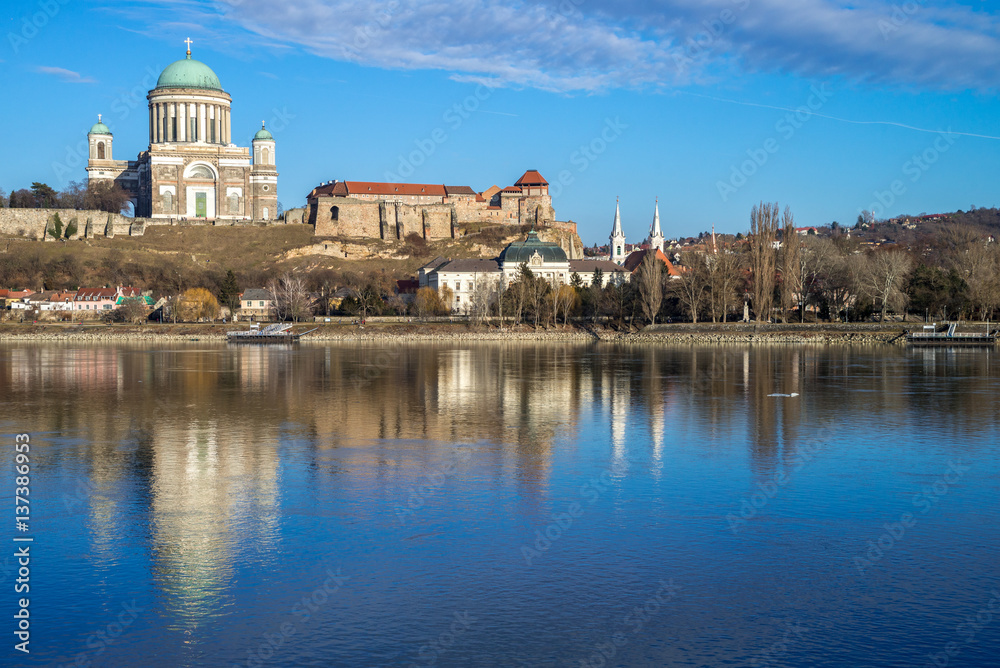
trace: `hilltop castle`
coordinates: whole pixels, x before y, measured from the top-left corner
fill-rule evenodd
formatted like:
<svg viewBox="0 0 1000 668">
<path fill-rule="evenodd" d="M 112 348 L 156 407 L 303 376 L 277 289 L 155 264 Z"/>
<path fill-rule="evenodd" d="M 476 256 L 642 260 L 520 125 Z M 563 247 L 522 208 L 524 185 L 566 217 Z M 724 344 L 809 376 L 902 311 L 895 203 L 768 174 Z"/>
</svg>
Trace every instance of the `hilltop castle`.
<svg viewBox="0 0 1000 668">
<path fill-rule="evenodd" d="M 277 218 L 277 176 L 274 138 L 263 126 L 252 139 L 252 150 L 232 143 L 230 112 L 232 97 L 224 91 L 216 74 L 206 64 L 191 58 L 191 40 L 186 40 L 188 46 L 186 57 L 171 64 L 161 73 L 154 88 L 147 95 L 149 111 L 149 146 L 134 160 L 114 160 L 112 151 L 113 135 L 99 117 L 88 133 L 89 157 L 87 168 L 88 182 L 114 181 L 130 194 L 135 216 L 149 219 L 149 224 L 186 220 L 245 221 L 269 221 Z"/>
<path fill-rule="evenodd" d="M 440 184 L 413 184 L 343 181 L 326 182 L 313 189 L 308 196 L 308 222 L 314 225 L 316 236 L 336 236 L 400 240 L 414 233 L 426 239 L 455 237 L 458 225 L 467 223 L 552 226 L 575 230 L 574 223 L 556 223 L 548 183 L 537 170 L 527 170 L 513 185 L 502 189 L 495 185 L 480 193 L 467 186 L 451 186 Z"/>
</svg>

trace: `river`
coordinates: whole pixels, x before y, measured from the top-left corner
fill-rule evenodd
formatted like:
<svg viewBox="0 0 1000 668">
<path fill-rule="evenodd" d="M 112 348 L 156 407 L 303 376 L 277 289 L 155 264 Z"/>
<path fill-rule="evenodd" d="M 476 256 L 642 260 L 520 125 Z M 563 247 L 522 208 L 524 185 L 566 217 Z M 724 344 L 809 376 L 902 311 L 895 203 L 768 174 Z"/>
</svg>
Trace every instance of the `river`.
<svg viewBox="0 0 1000 668">
<path fill-rule="evenodd" d="M 1000 658 L 1000 364 L 993 350 L 910 350 L 899 347 L 798 346 L 668 347 L 650 345 L 491 343 L 453 345 L 303 344 L 295 348 L 186 344 L 13 344 L 0 345 L 0 443 L 10 464 L 3 486 L 8 522 L 0 576 L 8 655 L 16 665 L 184 667 L 331 666 L 507 666 L 577 668 L 613 666 L 988 666 Z M 30 441 L 30 514 L 25 532 L 15 529 L 15 443 Z M 16 651 L 19 599 L 28 597 L 31 654 Z M 19 548 L 30 550 L 29 593 L 16 593 Z"/>
</svg>

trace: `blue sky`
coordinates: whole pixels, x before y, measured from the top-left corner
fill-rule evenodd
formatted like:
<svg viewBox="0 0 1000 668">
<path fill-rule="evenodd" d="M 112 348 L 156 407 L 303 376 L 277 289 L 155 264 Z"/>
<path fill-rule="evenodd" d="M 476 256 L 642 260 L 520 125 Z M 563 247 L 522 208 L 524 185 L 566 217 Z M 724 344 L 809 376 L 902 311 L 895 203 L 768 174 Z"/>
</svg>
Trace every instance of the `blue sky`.
<svg viewBox="0 0 1000 668">
<path fill-rule="evenodd" d="M 553 185 L 557 218 L 577 221 L 584 244 L 607 240 L 618 196 L 629 242 L 646 236 L 657 196 L 666 235 L 746 231 L 752 205 L 761 199 L 791 206 L 799 225 L 853 224 L 862 209 L 873 209 L 879 217 L 997 206 L 1000 165 L 1000 10 L 991 2 L 779 0 L 567 0 L 527 3 L 510 0 L 377 0 L 363 3 L 332 0 L 157 0 L 139 1 L 33 0 L 8 9 L 0 55 L 5 93 L 5 160 L 0 161 L 0 186 L 8 192 L 40 180 L 59 188 L 84 177 L 85 134 L 100 112 L 114 133 L 116 159 L 134 158 L 148 143 L 145 95 L 162 69 L 185 54 L 184 38 L 191 37 L 193 57 L 209 64 L 233 98 L 233 134 L 245 146 L 264 119 L 277 140 L 280 200 L 286 208 L 302 205 L 310 188 L 325 180 L 399 180 L 485 187 L 510 185 L 527 169 L 538 169 Z"/>
</svg>

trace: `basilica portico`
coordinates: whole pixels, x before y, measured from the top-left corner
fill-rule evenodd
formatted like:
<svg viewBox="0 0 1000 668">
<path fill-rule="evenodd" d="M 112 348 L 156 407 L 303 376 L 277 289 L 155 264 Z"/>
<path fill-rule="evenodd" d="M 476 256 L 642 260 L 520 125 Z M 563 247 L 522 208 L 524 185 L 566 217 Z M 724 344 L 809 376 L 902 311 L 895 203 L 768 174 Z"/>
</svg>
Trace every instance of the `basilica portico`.
<svg viewBox="0 0 1000 668">
<path fill-rule="evenodd" d="M 171 64 L 159 75 L 155 88 L 147 94 L 149 146 L 133 161 L 117 161 L 112 158 L 112 132 L 100 119 L 89 131 L 90 157 L 87 169 L 89 181 L 114 180 L 132 196 L 136 216 L 170 220 L 267 221 L 277 217 L 277 178 L 274 137 L 262 126 L 252 140 L 252 150 L 235 144 L 232 139 L 231 95 L 224 91 L 216 74 L 205 64 L 192 58 L 188 39 L 186 57 Z"/>
</svg>

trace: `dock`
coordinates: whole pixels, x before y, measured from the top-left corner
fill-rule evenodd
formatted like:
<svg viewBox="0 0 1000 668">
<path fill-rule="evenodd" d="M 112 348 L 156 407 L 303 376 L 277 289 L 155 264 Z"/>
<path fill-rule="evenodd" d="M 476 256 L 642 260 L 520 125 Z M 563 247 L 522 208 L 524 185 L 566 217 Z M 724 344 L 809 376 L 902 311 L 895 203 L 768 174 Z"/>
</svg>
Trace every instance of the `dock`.
<svg viewBox="0 0 1000 668">
<path fill-rule="evenodd" d="M 993 346 L 996 342 L 996 330 L 990 332 L 988 328 L 984 333 L 956 333 L 957 323 L 949 323 L 946 330 L 938 331 L 937 325 L 930 325 L 924 326 L 922 332 L 913 332 L 906 335 L 907 344 L 917 346 Z"/>
<path fill-rule="evenodd" d="M 233 331 L 227 332 L 227 341 L 234 343 L 291 343 L 298 342 L 301 336 L 310 332 L 296 333 L 292 331 L 293 324 L 275 323 L 261 328 L 259 324 L 254 324 L 247 330 Z"/>
</svg>

